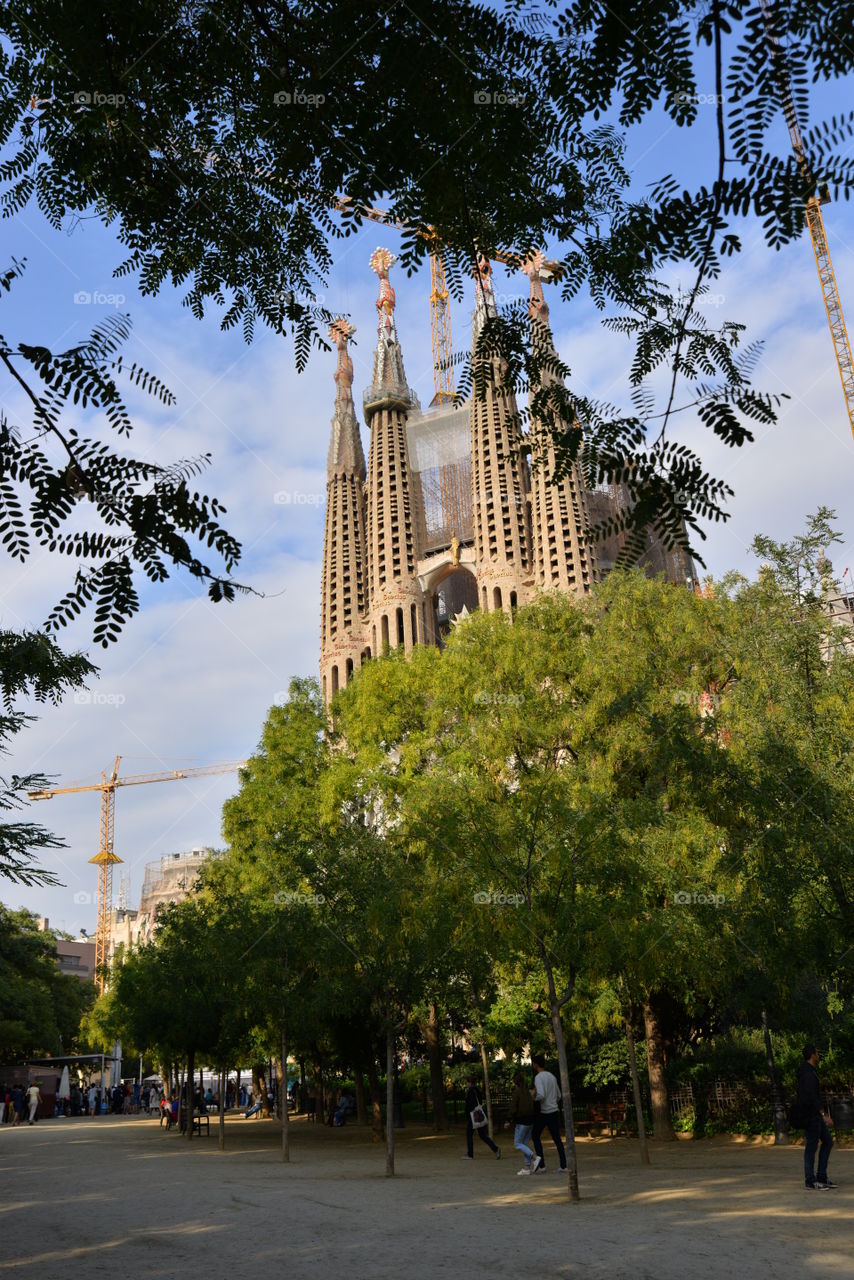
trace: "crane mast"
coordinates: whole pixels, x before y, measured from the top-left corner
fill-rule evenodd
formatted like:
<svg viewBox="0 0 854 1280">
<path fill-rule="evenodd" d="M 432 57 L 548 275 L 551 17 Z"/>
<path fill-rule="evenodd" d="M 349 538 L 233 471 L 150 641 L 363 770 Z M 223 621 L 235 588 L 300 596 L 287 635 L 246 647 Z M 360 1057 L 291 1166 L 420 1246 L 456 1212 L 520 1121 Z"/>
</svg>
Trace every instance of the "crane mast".
<svg viewBox="0 0 854 1280">
<path fill-rule="evenodd" d="M 854 362 L 828 243 L 821 208 L 822 203 L 829 202 L 829 193 L 808 196 L 805 206 L 805 219 L 809 232 L 814 253 L 822 295 L 851 428 L 854 436 Z M 783 69 L 778 81 L 782 99 L 783 111 L 798 169 L 806 184 L 815 186 L 813 175 L 806 155 L 788 73 Z M 771 0 L 760 0 L 773 61 L 778 61 L 781 52 L 779 41 L 771 25 Z"/>
<path fill-rule="evenodd" d="M 102 994 L 105 988 L 109 938 L 109 918 L 112 907 L 113 866 L 123 860 L 114 851 L 115 793 L 117 788 L 167 781 L 210 776 L 238 770 L 247 764 L 245 760 L 173 770 L 119 777 L 121 757 L 117 756 L 109 776 L 103 771 L 100 783 L 77 786 L 37 789 L 27 793 L 32 800 L 50 799 L 57 795 L 96 791 L 100 793 L 100 812 L 98 852 L 88 861 L 98 867 L 95 955 L 95 983 Z"/>
</svg>

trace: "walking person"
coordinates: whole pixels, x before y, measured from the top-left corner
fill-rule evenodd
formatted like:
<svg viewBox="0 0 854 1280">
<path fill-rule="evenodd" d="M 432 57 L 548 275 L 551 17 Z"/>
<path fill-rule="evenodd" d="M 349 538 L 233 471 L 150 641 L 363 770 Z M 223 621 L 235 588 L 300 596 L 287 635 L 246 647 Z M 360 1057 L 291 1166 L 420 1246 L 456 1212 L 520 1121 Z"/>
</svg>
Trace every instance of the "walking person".
<svg viewBox="0 0 854 1280">
<path fill-rule="evenodd" d="M 539 1112 L 535 1117 L 533 1127 L 533 1142 L 535 1153 L 531 1166 L 530 1173 L 545 1173 L 545 1163 L 541 1139 L 544 1128 L 548 1129 L 557 1151 L 560 1172 L 567 1172 L 567 1163 L 565 1150 L 560 1135 L 560 1125 L 559 1104 L 561 1096 L 557 1080 L 553 1074 L 545 1069 L 544 1059 L 540 1056 L 534 1056 L 531 1061 L 535 1075 L 534 1100 L 539 1103 Z"/>
<path fill-rule="evenodd" d="M 463 1159 L 470 1160 L 474 1159 L 473 1150 L 473 1136 L 476 1131 L 479 1137 L 490 1149 L 498 1160 L 502 1156 L 499 1148 L 489 1136 L 487 1130 L 488 1123 L 486 1114 L 480 1103 L 475 1085 L 474 1076 L 468 1076 L 466 1080 L 467 1090 L 465 1101 L 465 1105 L 467 1121 L 466 1126 L 467 1152 Z"/>
<path fill-rule="evenodd" d="M 29 1109 L 28 1118 L 28 1124 L 35 1124 L 37 1110 L 42 1100 L 39 1088 L 37 1084 L 33 1084 L 26 1090 L 26 1097 Z"/>
<path fill-rule="evenodd" d="M 530 1145 L 535 1115 L 532 1094 L 526 1085 L 523 1073 L 519 1071 L 513 1076 L 514 1088 L 511 1098 L 509 1119 L 504 1127 L 514 1126 L 514 1148 L 520 1151 L 524 1157 L 524 1165 L 518 1172 L 518 1176 L 529 1175 L 531 1171 L 531 1165 L 535 1154 Z"/>
<path fill-rule="evenodd" d="M 827 1167 L 833 1140 L 823 1112 L 820 1085 L 817 1069 L 820 1055 L 816 1047 L 808 1043 L 803 1050 L 803 1061 L 798 1071 L 797 1084 L 797 1121 L 804 1126 L 806 1140 L 804 1153 L 805 1187 L 811 1190 L 835 1189 L 839 1185 L 828 1178 Z M 816 1173 L 814 1160 L 818 1148 L 818 1168 Z"/>
</svg>

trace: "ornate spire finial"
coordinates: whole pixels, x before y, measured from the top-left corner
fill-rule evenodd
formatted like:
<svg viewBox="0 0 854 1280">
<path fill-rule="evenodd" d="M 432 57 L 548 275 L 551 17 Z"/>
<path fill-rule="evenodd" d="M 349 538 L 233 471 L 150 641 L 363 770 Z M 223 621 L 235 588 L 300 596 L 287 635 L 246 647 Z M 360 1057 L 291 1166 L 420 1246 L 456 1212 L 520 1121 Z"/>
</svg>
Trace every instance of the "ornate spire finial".
<svg viewBox="0 0 854 1280">
<path fill-rule="evenodd" d="M 496 309 L 492 283 L 492 269 L 489 260 L 483 255 L 478 253 L 477 263 L 473 273 L 476 283 L 476 302 L 478 314 L 486 315 L 496 315 Z"/>
<path fill-rule="evenodd" d="M 545 261 L 543 253 L 538 251 L 521 263 L 520 270 L 528 276 L 530 284 L 529 315 L 533 319 L 541 319 L 547 323 L 549 315 L 549 309 L 543 291 L 542 282 L 551 279 L 552 272 L 544 266 Z"/>
<path fill-rule="evenodd" d="M 379 294 L 376 305 L 378 313 L 378 339 L 386 344 L 397 341 L 394 319 L 394 312 L 396 301 L 395 292 L 389 281 L 389 270 L 398 260 L 397 255 L 383 247 L 378 247 L 371 255 L 369 265 L 379 278 Z"/>
<path fill-rule="evenodd" d="M 347 318 L 339 317 L 332 322 L 328 331 L 329 337 L 338 349 L 338 361 L 334 376 L 338 391 L 337 399 L 348 396 L 351 390 L 354 376 L 353 363 L 348 350 L 348 343 L 356 331 L 355 327 Z"/>
<path fill-rule="evenodd" d="M 356 420 L 352 394 L 354 371 L 353 362 L 348 349 L 349 342 L 356 331 L 355 326 L 345 317 L 337 317 L 330 326 L 327 334 L 338 350 L 337 365 L 334 374 L 336 389 L 335 405 L 327 464 L 328 476 L 352 473 L 364 479 L 365 469 L 364 458 Z"/>
</svg>

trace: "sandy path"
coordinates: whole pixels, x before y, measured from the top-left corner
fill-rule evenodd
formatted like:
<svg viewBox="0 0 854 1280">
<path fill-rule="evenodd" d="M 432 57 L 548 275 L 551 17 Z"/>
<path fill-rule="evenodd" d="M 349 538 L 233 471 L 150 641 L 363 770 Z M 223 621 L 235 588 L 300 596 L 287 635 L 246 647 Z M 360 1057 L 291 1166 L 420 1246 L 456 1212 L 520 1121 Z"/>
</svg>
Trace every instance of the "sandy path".
<svg viewBox="0 0 854 1280">
<path fill-rule="evenodd" d="M 478 1150 L 474 1163 L 460 1160 L 465 1141 L 408 1128 L 400 1136 L 395 1180 L 384 1178 L 384 1152 L 357 1128 L 333 1131 L 294 1122 L 292 1164 L 279 1159 L 279 1134 L 273 1122 L 229 1121 L 226 1150 L 220 1153 L 215 1136 L 187 1141 L 161 1131 L 156 1120 L 102 1118 L 56 1121 L 0 1132 L 0 1158 L 5 1190 L 0 1207 L 0 1275 L 76 1280 L 98 1277 L 264 1280 L 286 1274 L 309 1280 L 420 1280 L 456 1276 L 633 1280 L 842 1278 L 854 1276 L 854 1148 L 833 1151 L 831 1173 L 843 1186 L 836 1192 L 808 1193 L 802 1187 L 802 1150 L 726 1142 L 673 1144 L 653 1150 L 653 1168 L 643 1171 L 628 1139 L 580 1141 L 581 1204 L 569 1205 L 547 1140 L 545 1150 L 552 1170 L 545 1176 L 517 1178 L 518 1158 L 505 1137 L 501 1162 Z"/>
</svg>

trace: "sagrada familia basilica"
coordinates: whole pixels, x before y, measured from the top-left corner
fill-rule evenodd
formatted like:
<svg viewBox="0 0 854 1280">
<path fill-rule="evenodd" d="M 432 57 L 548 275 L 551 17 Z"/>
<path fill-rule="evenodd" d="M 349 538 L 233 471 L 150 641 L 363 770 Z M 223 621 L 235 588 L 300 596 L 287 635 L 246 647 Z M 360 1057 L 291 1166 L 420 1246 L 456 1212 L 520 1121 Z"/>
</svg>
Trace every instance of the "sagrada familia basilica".
<svg viewBox="0 0 854 1280">
<path fill-rule="evenodd" d="M 380 247 L 369 260 L 379 279 L 378 330 L 371 382 L 362 399 L 370 439 L 367 467 L 352 392 L 354 373 L 348 345 L 355 328 L 345 319 L 334 321 L 329 334 L 337 348 L 336 397 L 327 464 L 327 489 L 321 598 L 321 684 L 327 702 L 365 661 L 399 645 L 409 654 L 415 644 L 440 645 L 456 618 L 476 610 L 512 612 L 545 589 L 581 596 L 613 565 L 618 546 L 592 538 L 591 530 L 626 499 L 616 488 L 588 493 L 577 465 L 557 484 L 552 482 L 556 461 L 553 445 L 541 443 L 547 432 L 521 437 L 514 400 L 489 378 L 485 398 L 474 396 L 462 406 L 441 405 L 425 414 L 407 382 L 395 320 L 395 293 L 388 276 L 396 256 Z M 542 255 L 536 255 L 523 268 L 530 281 L 529 313 L 537 340 L 553 350 Z M 693 567 L 686 556 L 667 552 L 653 536 L 644 559 L 647 568 L 680 583 L 693 581 Z M 484 263 L 478 277 L 472 343 L 495 308 L 490 268 Z"/>
</svg>

